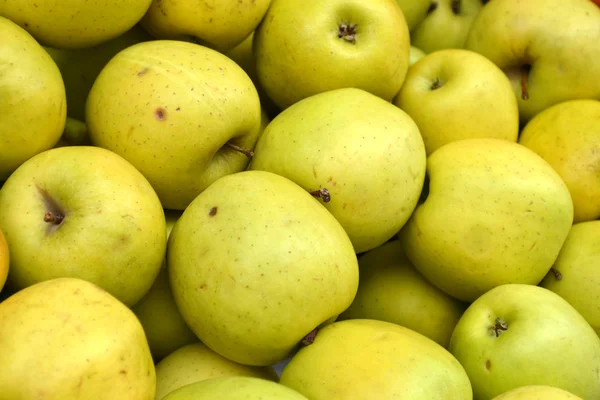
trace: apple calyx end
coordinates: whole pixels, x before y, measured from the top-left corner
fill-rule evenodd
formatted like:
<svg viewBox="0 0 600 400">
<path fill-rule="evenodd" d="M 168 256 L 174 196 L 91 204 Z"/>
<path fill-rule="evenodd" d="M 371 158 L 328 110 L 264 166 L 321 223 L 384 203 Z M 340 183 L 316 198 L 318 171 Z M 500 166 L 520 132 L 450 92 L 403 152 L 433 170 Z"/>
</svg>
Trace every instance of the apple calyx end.
<svg viewBox="0 0 600 400">
<path fill-rule="evenodd" d="M 305 336 L 303 338 L 301 341 L 301 345 L 304 347 L 311 345 L 314 341 L 318 332 L 318 328 L 315 328 Z"/>
<path fill-rule="evenodd" d="M 321 199 L 326 203 L 330 202 L 331 198 L 330 193 L 327 188 L 323 188 L 309 192 L 313 196 Z"/>
<path fill-rule="evenodd" d="M 439 3 L 436 2 L 436 1 L 432 1 L 427 11 L 427 15 L 432 13 L 434 11 L 439 7 Z"/>
<path fill-rule="evenodd" d="M 232 143 L 228 142 L 225 144 L 232 149 L 245 155 L 246 157 L 251 158 L 254 156 L 254 152 L 252 150 L 243 148 Z"/>
<path fill-rule="evenodd" d="M 440 79 L 439 78 L 435 78 L 432 83 L 430 87 L 430 90 L 436 90 L 444 86 L 444 82 Z"/>
<path fill-rule="evenodd" d="M 339 39 L 340 38 L 350 43 L 355 44 L 356 40 L 357 28 L 357 24 L 343 23 L 339 25 L 339 27 L 337 35 Z"/>
<path fill-rule="evenodd" d="M 495 324 L 491 326 L 488 328 L 491 336 L 498 337 L 506 331 L 508 330 L 508 325 L 506 321 L 499 317 L 495 317 Z"/>
</svg>

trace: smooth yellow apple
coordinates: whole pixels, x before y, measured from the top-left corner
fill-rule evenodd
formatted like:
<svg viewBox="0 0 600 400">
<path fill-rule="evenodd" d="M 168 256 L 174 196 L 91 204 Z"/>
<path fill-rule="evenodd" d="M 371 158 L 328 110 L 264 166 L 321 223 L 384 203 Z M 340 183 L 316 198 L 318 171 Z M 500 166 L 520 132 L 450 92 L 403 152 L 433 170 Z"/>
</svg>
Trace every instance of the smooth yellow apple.
<svg viewBox="0 0 600 400">
<path fill-rule="evenodd" d="M 429 194 L 423 203 L 418 205 L 413 215 L 400 234 L 408 259 L 431 282 L 452 296 L 464 301 L 470 302 L 494 287 L 508 283 L 539 284 L 553 264 L 570 230 L 573 219 L 573 204 L 566 185 L 552 167 L 538 155 L 520 144 L 501 139 L 479 138 L 454 141 L 441 147 L 428 157 Z"/>
<path fill-rule="evenodd" d="M 75 399 L 82 400 L 109 399 L 150 400 L 154 397 L 156 382 L 155 369 L 143 329 L 136 317 L 126 306 L 97 286 L 84 280 L 73 278 L 58 278 L 36 284 L 20 291 L 0 303 L 0 377 L 1 398 L 9 400 L 27 400 L 34 399 L 55 400 Z"/>
<path fill-rule="evenodd" d="M 220 178 L 194 199 L 184 212 L 171 232 L 168 248 L 169 279 L 176 303 L 184 319 L 202 342 L 221 355 L 242 364 L 262 366 L 275 364 L 287 358 L 301 341 L 317 327 L 336 317 L 350 305 L 358 288 L 358 263 L 350 239 L 334 216 L 305 190 L 285 177 L 263 171 L 244 171 Z"/>
<path fill-rule="evenodd" d="M 2 68 L 0 75 L 0 144 L 0 181 L 5 181 L 17 167 L 36 154 L 52 148 L 60 139 L 65 125 L 66 117 L 66 100 L 65 87 L 59 70 L 52 59 L 29 33 L 11 21 L 0 16 L 0 64 Z M 0 9 L 8 2 L 1 2 Z"/>
<path fill-rule="evenodd" d="M 0 191 L 0 227 L 5 235 L 11 254 L 8 284 L 19 290 L 41 281 L 61 277 L 73 277 L 87 280 L 100 286 L 128 306 L 132 306 L 151 288 L 164 259 L 167 244 L 164 212 L 157 196 L 147 180 L 125 159 L 107 150 L 89 146 L 70 146 L 48 150 L 29 159 L 12 174 Z"/>
<path fill-rule="evenodd" d="M 556 293 L 569 302 L 588 322 L 600 337 L 600 220 L 574 224 L 566 240 L 552 269 L 539 285 Z"/>
<path fill-rule="evenodd" d="M 574 222 L 581 222 L 600 219 L 600 148 L 600 101 L 588 99 L 566 101 L 550 107 L 539 113 L 525 125 L 518 142 L 534 151 L 547 161 L 556 170 L 568 186 L 574 205 Z"/>
<path fill-rule="evenodd" d="M 363 89 L 390 102 L 403 84 L 408 67 L 410 40 L 406 21 L 398 4 L 392 0 L 326 0 L 274 0 L 261 23 L 255 31 L 254 50 L 258 77 L 266 93 L 282 110 L 302 99 L 329 90 L 350 87 Z"/>
<path fill-rule="evenodd" d="M 414 46 L 410 46 L 409 61 L 409 68 L 411 67 L 418 61 L 426 55 L 426 53 L 422 50 Z"/>
<path fill-rule="evenodd" d="M 428 53 L 444 49 L 460 49 L 464 47 L 466 39 L 474 19 L 483 7 L 483 0 L 433 0 L 430 4 L 427 14 L 421 22 L 411 30 L 411 44 L 419 48 Z"/>
<path fill-rule="evenodd" d="M 357 294 L 353 302 L 348 309 L 341 314 L 338 320 L 355 319 L 375 319 L 395 323 L 420 333 L 436 342 L 442 346 L 447 347 L 454 328 L 465 309 L 466 305 L 451 297 L 427 281 L 410 263 L 404 254 L 398 240 L 393 240 L 363 254 L 359 259 L 359 286 Z"/>
<path fill-rule="evenodd" d="M 93 145 L 111 150 L 124 157 L 148 179 L 160 198 L 164 208 L 182 210 L 202 191 L 219 177 L 244 170 L 249 162 L 248 155 L 238 150 L 252 151 L 258 136 L 261 122 L 261 107 L 257 92 L 250 78 L 236 63 L 221 53 L 193 43 L 167 40 L 157 40 L 135 44 L 122 51 L 112 58 L 98 76 L 88 96 L 86 107 L 86 120 Z"/>
<path fill-rule="evenodd" d="M 513 389 L 498 396 L 493 398 L 492 400 L 584 400 L 579 397 L 562 389 L 550 386 L 536 385 L 530 385 Z"/>
<path fill-rule="evenodd" d="M 563 101 L 584 98 L 600 98 L 600 18 L 600 8 L 589 0 L 493 0 L 486 4 L 474 20 L 465 45 L 467 49 L 480 53 L 492 61 L 507 73 L 513 85 L 513 89 L 518 100 L 521 120 L 525 122 L 538 113 L 552 105 Z"/>
<path fill-rule="evenodd" d="M 533 385 L 545 385 L 559 388 L 586 399 L 600 399 L 600 339 L 581 315 L 566 301 L 551 291 L 534 285 L 518 284 L 506 284 L 490 290 L 473 302 L 460 319 L 451 338 L 449 349 L 466 370 L 472 385 L 475 400 L 487 400 L 518 387 Z"/>
<path fill-rule="evenodd" d="M 406 21 L 409 30 L 411 30 L 421 22 L 426 16 L 430 7 L 431 1 L 429 0 L 396 0 L 399 6 L 402 11 Z"/>
<path fill-rule="evenodd" d="M 422 335 L 411 330 L 389 322 L 365 319 L 353 319 L 334 323 L 323 328 L 317 333 L 313 343 L 300 349 L 284 369 L 279 382 L 297 391 L 312 400 L 363 400 L 380 399 L 423 400 L 435 399 L 444 400 L 472 400 L 471 385 L 463 367 L 446 349 Z"/>
<path fill-rule="evenodd" d="M 4 236 L 0 228 L 0 292 L 3 288 L 9 271 L 10 255 L 8 245 Z"/>
<path fill-rule="evenodd" d="M 169 1 L 159 0 L 154 0 L 140 24 L 151 34 L 159 39 L 188 40 L 221 51 L 227 51 L 242 42 L 256 27 L 260 23 L 272 0 L 206 0 L 202 1 L 190 0 Z"/>
<path fill-rule="evenodd" d="M 248 169 L 269 171 L 286 177 L 311 192 L 323 189 L 328 189 L 330 200 L 322 203 L 343 226 L 351 240 L 356 253 L 367 251 L 384 243 L 395 235 L 407 221 L 417 204 L 424 183 L 426 164 L 425 148 L 417 126 L 407 114 L 388 102 L 364 90 L 353 88 L 344 88 L 321 93 L 304 99 L 286 109 L 269 123 L 255 147 L 255 154 Z"/>
<path fill-rule="evenodd" d="M 166 396 L 164 400 L 212 400 L 216 399 L 227 400 L 309 400 L 297 392 L 287 387 L 277 383 L 258 378 L 246 377 L 236 377 L 221 377 L 191 384 L 185 387 L 179 389 Z"/>
<path fill-rule="evenodd" d="M 396 105 L 409 114 L 416 123 L 423 138 L 428 156 L 443 145 L 456 140 L 485 137 L 503 139 L 516 142 L 519 134 L 519 123 L 518 106 L 510 82 L 503 72 L 493 63 L 478 53 L 461 49 L 445 49 L 428 54 L 409 70 L 404 84 L 394 101 Z"/>
<path fill-rule="evenodd" d="M 155 399 L 159 400 L 181 387 L 197 382 L 219 377 L 232 376 L 238 376 L 253 377 L 277 381 L 278 377 L 272 367 L 268 366 L 260 367 L 243 365 L 230 360 L 213 351 L 201 342 L 184 345 L 170 354 L 156 364 L 156 376 L 157 382 Z"/>
<path fill-rule="evenodd" d="M 128 0 L 125 4 L 119 1 L 109 0 L 20 0 L 16 1 L 0 1 L 0 15 L 10 19 L 25 29 L 43 45 L 59 48 L 80 48 L 91 47 L 115 38 L 132 28 L 145 14 L 152 0 Z"/>
</svg>

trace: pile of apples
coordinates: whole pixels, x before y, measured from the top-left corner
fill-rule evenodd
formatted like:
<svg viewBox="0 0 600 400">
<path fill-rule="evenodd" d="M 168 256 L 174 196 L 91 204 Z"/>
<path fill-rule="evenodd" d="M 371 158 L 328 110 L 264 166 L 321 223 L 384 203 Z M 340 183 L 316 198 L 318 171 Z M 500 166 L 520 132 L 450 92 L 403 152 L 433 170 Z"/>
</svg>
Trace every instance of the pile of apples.
<svg viewBox="0 0 600 400">
<path fill-rule="evenodd" d="M 600 2 L 593 0 L 131 0 L 124 2 L 103 0 L 0 0 L 0 400 L 242 400 L 361 400 L 365 399 L 452 400 L 600 399 Z"/>
</svg>

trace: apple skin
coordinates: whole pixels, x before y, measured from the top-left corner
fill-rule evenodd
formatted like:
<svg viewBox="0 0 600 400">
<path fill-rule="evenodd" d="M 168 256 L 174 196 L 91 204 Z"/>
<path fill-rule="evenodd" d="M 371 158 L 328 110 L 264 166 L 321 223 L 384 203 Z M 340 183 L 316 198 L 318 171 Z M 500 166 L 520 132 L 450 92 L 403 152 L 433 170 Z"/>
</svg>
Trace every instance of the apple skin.
<svg viewBox="0 0 600 400">
<path fill-rule="evenodd" d="M 396 0 L 405 17 L 408 28 L 411 30 L 416 26 L 426 17 L 431 1 L 429 0 Z"/>
<path fill-rule="evenodd" d="M 409 69 L 404 85 L 394 100 L 394 104 L 409 114 L 419 127 L 428 155 L 449 142 L 463 139 L 488 137 L 508 140 L 516 143 L 519 132 L 518 105 L 512 90 L 511 84 L 503 72 L 493 63 L 478 53 L 461 49 L 447 49 L 433 52 L 425 56 Z"/>
<path fill-rule="evenodd" d="M 409 63 L 409 68 L 411 67 L 418 61 L 426 55 L 426 53 L 422 50 L 414 46 L 410 46 Z"/>
<path fill-rule="evenodd" d="M 0 227 L 5 235 L 11 252 L 11 262 L 7 285 L 19 289 L 56 277 L 73 277 L 87 280 L 98 285 L 128 306 L 132 306 L 149 290 L 161 267 L 166 251 L 166 230 L 164 213 L 158 198 L 148 181 L 125 159 L 105 149 L 87 146 L 70 146 L 48 150 L 29 159 L 12 174 L 0 191 Z M 48 212 L 65 217 L 59 224 L 44 221 Z"/>
<path fill-rule="evenodd" d="M 249 161 L 247 156 L 229 147 L 228 143 L 249 150 L 253 149 L 261 128 L 261 105 L 257 92 L 251 80 L 241 67 L 221 53 L 193 43 L 167 40 L 157 40 L 135 44 L 118 53 L 102 70 L 89 93 L 86 106 L 86 119 L 92 144 L 115 152 L 129 161 L 148 179 L 157 193 L 164 208 L 183 211 L 195 197 L 219 177 L 244 170 Z"/>
<path fill-rule="evenodd" d="M 550 386 L 536 385 L 530 385 L 513 389 L 498 396 L 491 400 L 584 400 L 579 397 L 562 389 Z"/>
<path fill-rule="evenodd" d="M 578 223 L 573 225 L 557 259 L 552 269 L 539 285 L 556 293 L 569 302 L 588 322 L 600 337 L 600 240 L 600 220 Z"/>
<path fill-rule="evenodd" d="M 302 99 L 318 93 L 340 88 L 352 87 L 362 89 L 389 101 L 396 95 L 403 83 L 408 67 L 410 40 L 406 21 L 397 3 L 392 0 L 327 0 L 277 0 L 272 3 L 263 20 L 255 31 L 254 48 L 258 77 L 266 93 L 275 103 L 282 110 Z M 356 28 L 355 36 L 343 35 L 355 24 Z"/>
<path fill-rule="evenodd" d="M 5 282 L 6 284 L 6 279 L 9 271 L 10 259 L 10 255 L 8 245 L 4 236 L 0 228 L 0 292 L 4 287 Z"/>
<path fill-rule="evenodd" d="M 538 114 L 525 125 L 519 138 L 519 143 L 533 150 L 543 158 L 557 171 L 568 187 L 574 204 L 574 223 L 600 219 L 600 148 L 600 101 L 589 99 L 581 99 L 562 102 L 549 107 Z"/>
<path fill-rule="evenodd" d="M 488 58 L 505 71 L 511 80 L 519 105 L 520 120 L 524 123 L 543 110 L 556 103 L 574 99 L 591 98 L 600 99 L 600 35 L 600 9 L 588 0 L 492 0 L 484 7 L 474 20 L 466 42 L 466 48 L 477 52 Z"/>
<path fill-rule="evenodd" d="M 508 284 L 493 288 L 473 302 L 460 319 L 452 335 L 449 350 L 460 362 L 465 369 L 472 383 L 475 400 L 490 399 L 517 387 L 532 385 L 546 385 L 560 388 L 586 399 L 600 399 L 600 339 L 589 324 L 568 302 L 549 290 L 534 285 Z"/>
</svg>

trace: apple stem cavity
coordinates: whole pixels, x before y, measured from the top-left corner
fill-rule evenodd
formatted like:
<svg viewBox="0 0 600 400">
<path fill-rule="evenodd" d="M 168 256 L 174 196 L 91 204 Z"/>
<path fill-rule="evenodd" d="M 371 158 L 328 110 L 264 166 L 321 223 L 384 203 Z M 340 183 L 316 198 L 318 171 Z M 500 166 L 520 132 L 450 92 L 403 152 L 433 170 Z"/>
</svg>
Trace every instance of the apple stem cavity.
<svg viewBox="0 0 600 400">
<path fill-rule="evenodd" d="M 523 100 L 528 100 L 529 98 L 528 85 L 528 77 L 531 69 L 531 65 L 523 65 L 521 68 L 521 96 Z"/>
<path fill-rule="evenodd" d="M 554 267 L 553 266 L 550 270 L 553 274 L 556 280 L 562 280 L 563 277 L 561 272 L 557 269 Z"/>
<path fill-rule="evenodd" d="M 311 191 L 310 194 L 315 197 L 320 198 L 326 203 L 330 202 L 331 199 L 329 191 L 325 187 L 314 191 Z"/>
<path fill-rule="evenodd" d="M 444 85 L 444 81 L 443 83 L 439 78 L 435 78 L 431 85 L 430 89 L 432 90 L 436 90 L 440 88 Z"/>
<path fill-rule="evenodd" d="M 339 25 L 338 34 L 338 38 L 341 38 L 350 43 L 355 44 L 356 40 L 357 28 L 357 24 L 343 23 Z"/>
<path fill-rule="evenodd" d="M 226 145 L 232 149 L 245 155 L 246 157 L 251 158 L 254 156 L 254 152 L 252 150 L 246 149 L 229 142 L 227 142 Z"/>
<path fill-rule="evenodd" d="M 451 8 L 452 12 L 456 15 L 459 15 L 461 11 L 461 0 L 452 0 L 451 4 Z"/>
<path fill-rule="evenodd" d="M 303 346 L 307 346 L 312 344 L 314 341 L 318 332 L 318 328 L 315 328 L 302 339 L 301 343 Z"/>
<path fill-rule="evenodd" d="M 43 218 L 44 222 L 49 223 L 49 232 L 52 232 L 59 228 L 66 216 L 66 214 L 56 202 L 49 194 L 47 191 L 39 187 L 37 189 L 41 196 L 46 211 Z"/>
<path fill-rule="evenodd" d="M 505 320 L 502 319 L 498 317 L 496 317 L 495 321 L 495 325 L 491 326 L 490 327 L 489 329 L 492 336 L 498 337 L 504 332 L 508 330 L 508 325 Z"/>
</svg>

